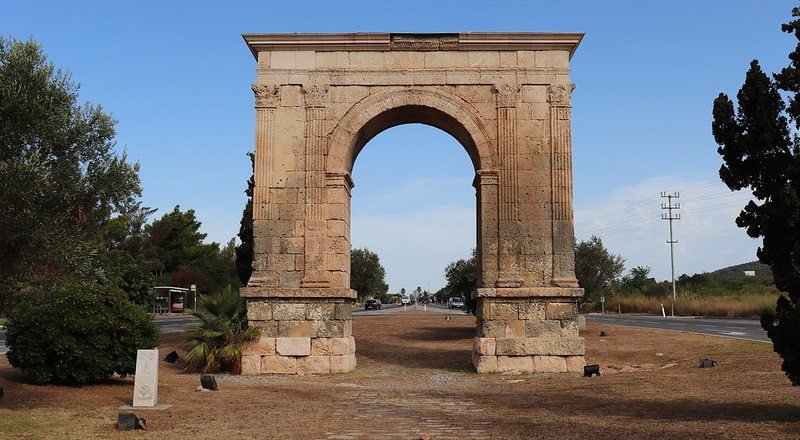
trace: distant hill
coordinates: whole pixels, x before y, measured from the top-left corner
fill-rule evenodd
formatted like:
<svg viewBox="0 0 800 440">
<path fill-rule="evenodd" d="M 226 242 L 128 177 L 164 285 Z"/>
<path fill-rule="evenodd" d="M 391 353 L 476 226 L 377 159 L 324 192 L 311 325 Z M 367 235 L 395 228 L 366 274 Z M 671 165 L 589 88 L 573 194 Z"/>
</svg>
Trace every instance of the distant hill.
<svg viewBox="0 0 800 440">
<path fill-rule="evenodd" d="M 744 277 L 744 271 L 754 271 L 756 277 L 772 279 L 772 274 L 769 266 L 756 261 L 726 267 L 710 273 L 723 279 L 740 278 Z"/>
</svg>

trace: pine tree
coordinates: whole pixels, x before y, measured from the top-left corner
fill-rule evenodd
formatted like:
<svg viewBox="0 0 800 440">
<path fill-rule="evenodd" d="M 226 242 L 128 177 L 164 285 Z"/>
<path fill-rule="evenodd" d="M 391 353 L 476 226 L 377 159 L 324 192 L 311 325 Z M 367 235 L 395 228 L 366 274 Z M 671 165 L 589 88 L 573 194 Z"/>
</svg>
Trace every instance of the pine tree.
<svg viewBox="0 0 800 440">
<path fill-rule="evenodd" d="M 254 181 L 254 174 L 250 175 L 245 192 L 248 198 L 243 212 L 238 235 L 241 244 L 236 247 L 236 266 L 239 278 L 243 286 L 246 286 L 252 273 L 253 253 L 254 240 L 253 237 L 253 203 Z M 254 153 L 247 153 L 251 161 L 251 165 L 254 171 Z"/>
<path fill-rule="evenodd" d="M 794 51 L 789 54 L 790 64 L 772 79 L 763 72 L 756 60 L 752 61 L 743 85 L 737 95 L 738 107 L 734 111 L 734 103 L 722 92 L 714 101 L 712 131 L 724 162 L 719 173 L 722 180 L 731 190 L 750 189 L 758 202 L 750 201 L 736 218 L 736 225 L 746 229 L 748 236 L 764 239 L 756 254 L 760 261 L 771 266 L 776 286 L 783 294 L 778 298 L 775 311 L 764 312 L 760 321 L 773 343 L 773 348 L 783 359 L 782 368 L 794 386 L 800 386 L 800 138 L 791 132 L 789 122 L 800 128 L 800 42 Z M 796 19 L 782 26 L 783 31 L 793 34 L 800 41 L 800 20 Z M 781 96 L 780 91 L 789 92 L 789 106 Z M 792 17 L 800 17 L 800 8 L 793 8 Z"/>
</svg>

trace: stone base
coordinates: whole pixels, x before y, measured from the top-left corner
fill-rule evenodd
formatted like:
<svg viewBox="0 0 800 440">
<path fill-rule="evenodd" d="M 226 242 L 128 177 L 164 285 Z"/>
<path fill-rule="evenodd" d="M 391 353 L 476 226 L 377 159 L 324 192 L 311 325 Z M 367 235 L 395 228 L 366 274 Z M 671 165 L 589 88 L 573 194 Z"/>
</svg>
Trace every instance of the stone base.
<svg viewBox="0 0 800 440">
<path fill-rule="evenodd" d="M 473 354 L 473 363 L 478 373 L 582 373 L 585 365 L 584 356 L 531 355 L 513 356 L 481 355 L 477 354 Z"/>
<path fill-rule="evenodd" d="M 477 296 L 476 313 L 478 320 L 478 336 L 474 339 L 473 356 L 473 363 L 478 372 L 552 373 L 583 372 L 585 347 L 584 340 L 579 335 L 578 317 L 576 299 L 569 295 L 572 289 L 560 289 L 568 294 L 558 297 L 529 297 L 510 295 L 499 297 Z"/>
<path fill-rule="evenodd" d="M 355 351 L 355 341 L 353 337 L 341 338 L 309 338 L 295 337 L 277 338 L 262 337 L 257 341 L 249 343 L 244 347 L 242 359 L 242 375 L 279 374 L 321 374 L 344 373 L 354 370 L 356 366 Z"/>
</svg>

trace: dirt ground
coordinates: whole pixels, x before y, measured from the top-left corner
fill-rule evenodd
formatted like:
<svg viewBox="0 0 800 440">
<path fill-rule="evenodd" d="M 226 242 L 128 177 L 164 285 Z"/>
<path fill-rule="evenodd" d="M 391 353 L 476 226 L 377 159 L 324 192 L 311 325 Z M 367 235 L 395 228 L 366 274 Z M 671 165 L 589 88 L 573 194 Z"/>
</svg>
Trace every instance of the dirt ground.
<svg viewBox="0 0 800 440">
<path fill-rule="evenodd" d="M 749 439 L 800 438 L 800 388 L 793 388 L 780 370 L 780 360 L 766 344 L 674 332 L 590 325 L 585 333 L 588 363 L 600 363 L 604 375 L 587 379 L 575 374 L 529 375 L 477 375 L 470 363 L 474 318 L 460 315 L 446 321 L 442 315 L 409 312 L 381 316 L 355 317 L 353 327 L 358 349 L 358 369 L 352 373 L 332 376 L 254 377 L 219 376 L 220 391 L 197 392 L 198 374 L 181 372 L 181 366 L 161 363 L 159 402 L 175 405 L 166 411 L 139 410 L 147 421 L 147 432 L 117 432 L 113 426 L 120 406 L 131 402 L 133 383 L 131 378 L 88 387 L 37 386 L 26 383 L 24 375 L 9 366 L 5 357 L 0 358 L 0 385 L 6 392 L 0 403 L 0 439 L 125 439 L 401 439 L 527 439 L 538 438 L 657 439 L 706 438 Z M 697 368 L 700 357 L 713 357 L 720 365 L 714 369 Z M 173 334 L 166 338 L 162 356 L 171 350 L 183 336 Z M 608 337 L 599 338 L 599 330 L 607 330 Z"/>
</svg>

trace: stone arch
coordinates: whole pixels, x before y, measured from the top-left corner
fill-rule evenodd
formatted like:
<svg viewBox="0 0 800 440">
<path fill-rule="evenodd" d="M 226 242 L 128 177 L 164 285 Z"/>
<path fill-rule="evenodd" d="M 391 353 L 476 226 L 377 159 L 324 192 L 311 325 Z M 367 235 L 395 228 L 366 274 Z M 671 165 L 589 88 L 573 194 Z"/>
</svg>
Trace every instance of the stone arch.
<svg viewBox="0 0 800 440">
<path fill-rule="evenodd" d="M 578 333 L 577 300 L 583 294 L 574 276 L 574 228 L 572 212 L 571 86 L 569 62 L 583 34 L 537 33 L 481 33 L 425 34 L 352 33 L 344 34 L 249 34 L 243 36 L 258 63 L 255 93 L 255 163 L 253 199 L 254 272 L 241 294 L 246 298 L 248 323 L 261 328 L 261 339 L 243 348 L 242 374 L 295 374 L 348 372 L 355 368 L 356 343 L 352 331 L 352 308 L 356 296 L 349 283 L 352 167 L 363 146 L 382 130 L 405 123 L 425 123 L 453 135 L 467 151 L 475 170 L 479 272 L 476 289 L 476 331 L 473 359 L 477 372 L 580 372 L 584 365 L 584 344 Z"/>
<path fill-rule="evenodd" d="M 388 128 L 408 123 L 421 123 L 433 126 L 448 133 L 461 143 L 469 155 L 475 170 L 496 168 L 496 155 L 492 147 L 491 137 L 486 127 L 477 115 L 477 111 L 462 99 L 441 90 L 435 90 L 428 88 L 389 90 L 371 94 L 352 106 L 333 129 L 328 139 L 326 169 L 330 172 L 343 172 L 350 173 L 357 156 L 365 145 L 375 136 Z"/>
</svg>

